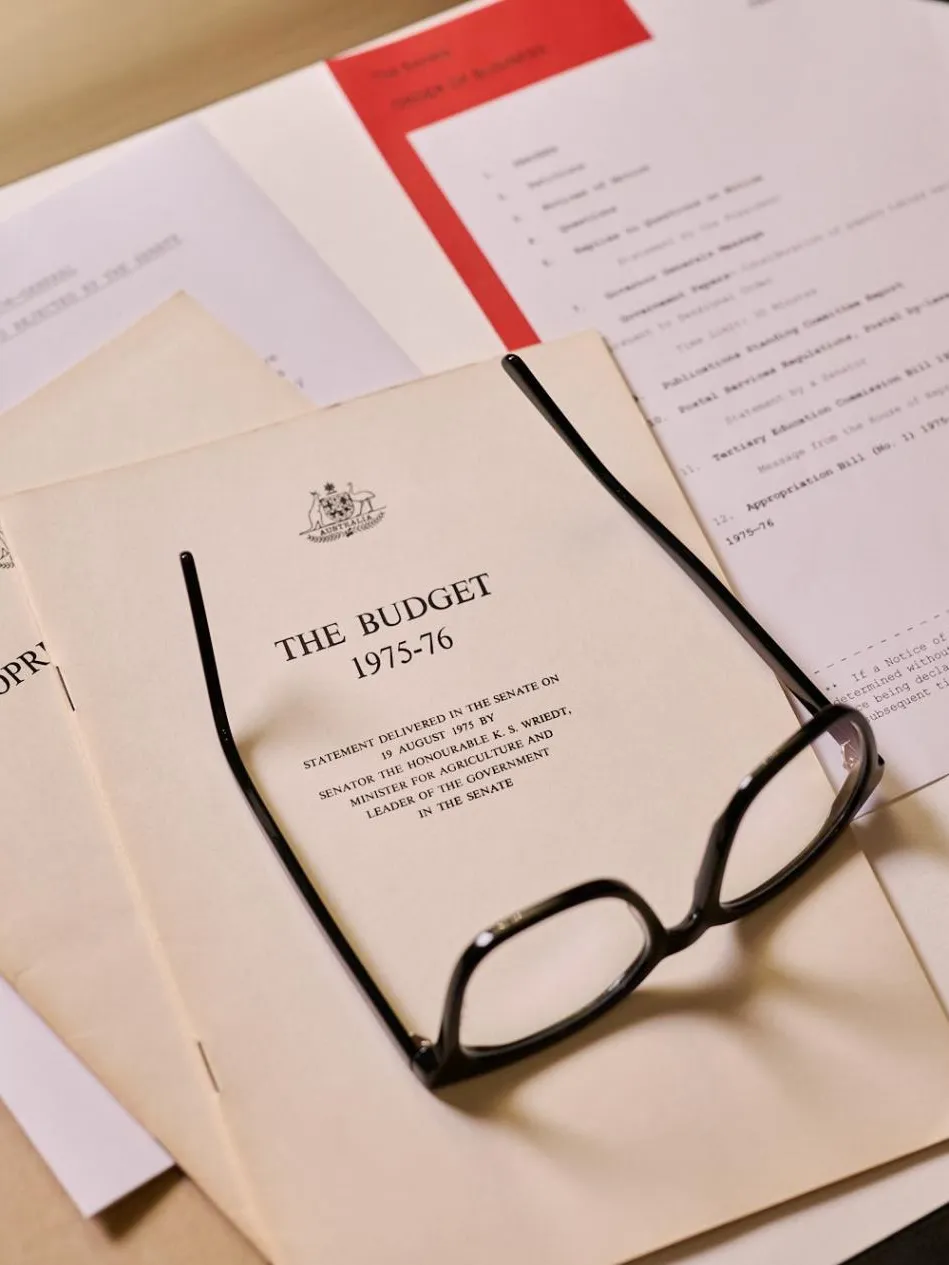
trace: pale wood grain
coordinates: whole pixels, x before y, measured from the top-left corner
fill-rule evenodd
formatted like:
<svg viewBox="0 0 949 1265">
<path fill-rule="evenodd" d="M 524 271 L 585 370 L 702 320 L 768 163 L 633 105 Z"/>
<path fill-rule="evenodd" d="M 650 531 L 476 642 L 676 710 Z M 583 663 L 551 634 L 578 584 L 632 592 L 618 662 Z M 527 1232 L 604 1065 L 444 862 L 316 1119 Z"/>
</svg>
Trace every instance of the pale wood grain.
<svg viewBox="0 0 949 1265">
<path fill-rule="evenodd" d="M 0 185 L 330 55 L 445 8 L 448 0 L 0 0 Z"/>
</svg>

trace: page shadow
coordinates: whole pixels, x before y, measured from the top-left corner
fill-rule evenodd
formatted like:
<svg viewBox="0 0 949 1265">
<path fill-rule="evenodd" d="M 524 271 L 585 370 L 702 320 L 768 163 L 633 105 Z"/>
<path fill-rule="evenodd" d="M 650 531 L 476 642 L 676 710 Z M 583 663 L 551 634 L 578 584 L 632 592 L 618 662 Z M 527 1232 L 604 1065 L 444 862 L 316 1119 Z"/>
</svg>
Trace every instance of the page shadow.
<svg viewBox="0 0 949 1265">
<path fill-rule="evenodd" d="M 185 1177 L 179 1168 L 173 1168 L 154 1178 L 143 1186 L 133 1191 L 98 1215 L 95 1219 L 109 1240 L 118 1241 L 126 1237 L 151 1214 L 154 1210 Z"/>
</svg>

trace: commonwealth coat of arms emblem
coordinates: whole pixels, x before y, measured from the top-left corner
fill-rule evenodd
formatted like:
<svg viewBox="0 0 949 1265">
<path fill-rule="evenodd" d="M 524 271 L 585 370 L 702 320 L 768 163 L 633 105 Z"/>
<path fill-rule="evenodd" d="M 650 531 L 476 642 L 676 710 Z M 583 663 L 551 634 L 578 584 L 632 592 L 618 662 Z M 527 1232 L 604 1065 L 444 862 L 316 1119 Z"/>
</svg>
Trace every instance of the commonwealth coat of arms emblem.
<svg viewBox="0 0 949 1265">
<path fill-rule="evenodd" d="M 318 490 L 311 493 L 311 502 L 309 510 L 309 528 L 300 533 L 313 543 L 327 543 L 348 537 L 378 525 L 385 515 L 385 506 L 376 506 L 376 493 L 364 490 L 355 490 L 351 481 L 343 491 L 335 483 L 327 482 Z"/>
</svg>

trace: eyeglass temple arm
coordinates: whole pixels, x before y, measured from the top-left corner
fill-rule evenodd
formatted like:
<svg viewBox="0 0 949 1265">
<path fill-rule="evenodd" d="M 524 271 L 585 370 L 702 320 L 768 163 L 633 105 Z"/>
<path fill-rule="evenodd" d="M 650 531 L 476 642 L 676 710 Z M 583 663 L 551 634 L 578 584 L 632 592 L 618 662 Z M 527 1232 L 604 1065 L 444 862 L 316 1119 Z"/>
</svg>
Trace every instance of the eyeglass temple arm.
<svg viewBox="0 0 949 1265">
<path fill-rule="evenodd" d="M 415 1061 L 423 1043 L 409 1032 L 360 959 L 316 889 L 261 797 L 245 765 L 233 736 L 224 701 L 201 588 L 194 559 L 190 552 L 181 552 L 180 557 L 215 729 L 228 765 L 257 820 L 303 899 L 382 1021 L 410 1061 Z"/>
<path fill-rule="evenodd" d="M 617 479 L 592 450 L 521 358 L 514 353 L 503 357 L 503 367 L 509 376 L 589 471 L 629 514 L 634 517 L 674 561 L 719 609 L 735 629 L 768 665 L 788 691 L 812 714 L 830 705 L 830 701 L 701 559 L 657 518 Z"/>
</svg>

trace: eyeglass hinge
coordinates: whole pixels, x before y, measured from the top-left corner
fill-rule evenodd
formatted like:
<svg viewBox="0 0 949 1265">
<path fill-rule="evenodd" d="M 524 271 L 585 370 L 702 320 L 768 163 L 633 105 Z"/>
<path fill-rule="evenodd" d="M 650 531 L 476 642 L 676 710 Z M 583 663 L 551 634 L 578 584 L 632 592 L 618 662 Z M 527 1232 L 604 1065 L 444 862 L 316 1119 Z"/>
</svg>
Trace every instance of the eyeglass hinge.
<svg viewBox="0 0 949 1265">
<path fill-rule="evenodd" d="M 433 1044 L 429 1039 L 412 1034 L 411 1038 L 416 1050 L 412 1060 L 412 1065 L 415 1070 L 424 1077 L 434 1071 L 438 1063 Z"/>
</svg>

